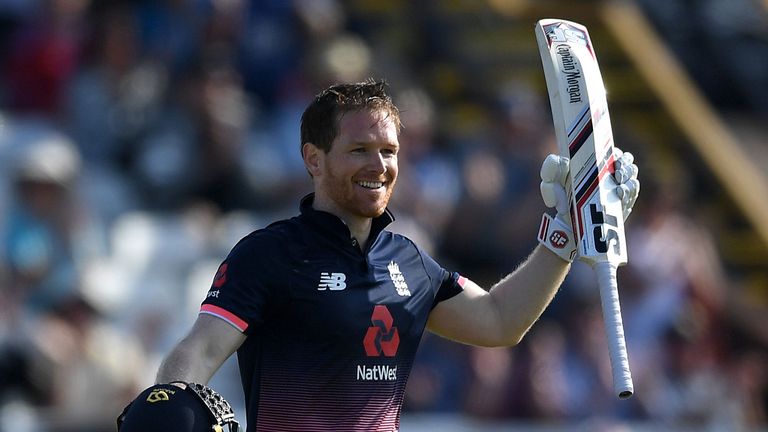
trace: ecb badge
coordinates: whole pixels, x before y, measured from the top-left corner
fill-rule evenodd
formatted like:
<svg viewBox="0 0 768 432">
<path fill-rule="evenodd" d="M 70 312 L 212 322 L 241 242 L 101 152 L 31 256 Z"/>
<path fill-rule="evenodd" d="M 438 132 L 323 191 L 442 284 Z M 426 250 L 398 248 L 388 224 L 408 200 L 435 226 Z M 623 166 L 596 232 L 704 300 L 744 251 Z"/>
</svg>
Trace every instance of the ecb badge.
<svg viewBox="0 0 768 432">
<path fill-rule="evenodd" d="M 405 280 L 404 277 L 399 268 L 399 265 L 393 261 L 389 261 L 388 268 L 390 276 L 398 294 L 401 296 L 411 296 L 411 293 Z"/>
</svg>

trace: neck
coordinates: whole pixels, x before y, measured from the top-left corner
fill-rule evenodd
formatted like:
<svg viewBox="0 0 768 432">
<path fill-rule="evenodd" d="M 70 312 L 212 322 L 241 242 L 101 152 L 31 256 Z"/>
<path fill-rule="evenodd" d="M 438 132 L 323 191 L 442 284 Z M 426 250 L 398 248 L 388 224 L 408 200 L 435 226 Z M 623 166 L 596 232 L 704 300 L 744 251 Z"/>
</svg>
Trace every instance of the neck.
<svg viewBox="0 0 768 432">
<path fill-rule="evenodd" d="M 316 210 L 323 211 L 334 215 L 340 218 L 346 225 L 349 230 L 352 237 L 357 240 L 359 246 L 363 251 L 367 244 L 372 225 L 372 218 L 353 215 L 343 211 L 336 206 L 332 200 L 327 200 L 322 198 L 316 194 L 312 207 Z"/>
<path fill-rule="evenodd" d="M 365 250 L 367 244 L 371 229 L 372 221 L 370 218 L 366 218 L 362 223 L 355 227 L 345 220 L 350 230 L 352 237 L 356 239 L 361 250 Z"/>
</svg>

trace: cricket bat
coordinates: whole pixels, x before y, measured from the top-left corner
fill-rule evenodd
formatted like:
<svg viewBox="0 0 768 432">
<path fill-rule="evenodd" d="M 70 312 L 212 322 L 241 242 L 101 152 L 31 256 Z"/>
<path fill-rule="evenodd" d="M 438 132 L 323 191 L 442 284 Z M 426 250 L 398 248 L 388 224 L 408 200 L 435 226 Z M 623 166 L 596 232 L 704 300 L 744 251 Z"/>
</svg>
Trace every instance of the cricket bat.
<svg viewBox="0 0 768 432">
<path fill-rule="evenodd" d="M 621 202 L 615 191 L 617 185 L 613 177 L 615 157 L 612 133 L 604 85 L 593 46 L 585 26 L 573 22 L 557 19 L 542 19 L 536 23 L 535 31 L 550 101 L 559 154 L 570 159 L 570 167 L 566 188 L 571 205 L 570 212 L 577 248 L 578 258 L 591 266 L 597 274 L 615 393 L 621 400 L 630 397 L 634 392 L 626 348 L 617 285 L 617 267 L 627 262 L 627 256 Z"/>
</svg>

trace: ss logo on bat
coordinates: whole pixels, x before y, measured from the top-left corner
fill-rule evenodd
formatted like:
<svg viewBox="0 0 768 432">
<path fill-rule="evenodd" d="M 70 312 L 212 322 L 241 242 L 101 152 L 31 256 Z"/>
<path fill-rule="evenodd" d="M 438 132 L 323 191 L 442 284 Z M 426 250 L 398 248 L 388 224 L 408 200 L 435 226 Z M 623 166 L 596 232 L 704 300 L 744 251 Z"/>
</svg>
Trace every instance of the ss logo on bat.
<svg viewBox="0 0 768 432">
<path fill-rule="evenodd" d="M 591 221 L 593 225 L 593 238 L 596 251 L 602 253 L 608 252 L 608 247 L 609 243 L 613 242 L 613 252 L 619 256 L 621 253 L 621 249 L 618 232 L 613 228 L 618 228 L 618 221 L 616 217 L 606 213 L 595 204 L 590 204 L 590 211 Z M 602 226 L 605 226 L 605 233 L 603 236 L 603 232 Z"/>
</svg>

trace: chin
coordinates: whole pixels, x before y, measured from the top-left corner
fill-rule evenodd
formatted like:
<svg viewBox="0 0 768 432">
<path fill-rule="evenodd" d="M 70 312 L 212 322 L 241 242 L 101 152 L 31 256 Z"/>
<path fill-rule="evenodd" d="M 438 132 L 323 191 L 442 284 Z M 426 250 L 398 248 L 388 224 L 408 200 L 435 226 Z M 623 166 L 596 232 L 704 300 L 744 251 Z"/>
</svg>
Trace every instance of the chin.
<svg viewBox="0 0 768 432">
<path fill-rule="evenodd" d="M 360 209 L 360 213 L 362 217 L 363 216 L 369 218 L 375 218 L 381 216 L 384 212 L 386 208 L 386 204 L 382 206 L 371 207 L 363 209 Z"/>
<path fill-rule="evenodd" d="M 374 201 L 370 201 L 360 206 L 359 208 L 363 214 L 367 217 L 377 217 L 382 215 L 385 211 L 389 202 L 389 196 L 387 196 L 383 199 L 379 199 Z"/>
</svg>

